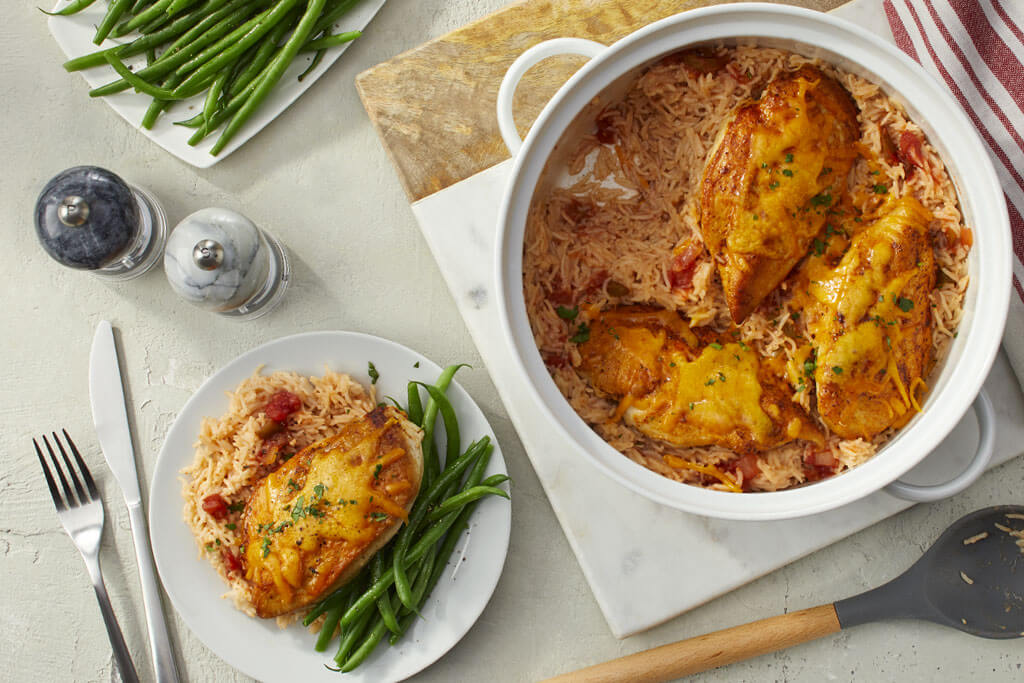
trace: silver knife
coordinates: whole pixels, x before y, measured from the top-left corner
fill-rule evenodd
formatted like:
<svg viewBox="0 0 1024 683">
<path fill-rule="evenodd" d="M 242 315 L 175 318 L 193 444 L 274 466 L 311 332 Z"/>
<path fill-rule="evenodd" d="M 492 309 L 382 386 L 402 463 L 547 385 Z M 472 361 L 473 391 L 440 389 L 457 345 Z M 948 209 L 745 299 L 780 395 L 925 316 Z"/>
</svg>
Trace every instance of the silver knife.
<svg viewBox="0 0 1024 683">
<path fill-rule="evenodd" d="M 179 678 L 168 635 L 154 566 L 145 515 L 142 507 L 140 490 L 116 346 L 111 325 L 108 321 L 101 321 L 96 331 L 90 355 L 90 397 L 95 428 L 103 453 L 121 488 L 127 506 L 141 580 L 148 632 L 152 646 L 154 667 L 157 682 L 177 683 Z"/>
</svg>

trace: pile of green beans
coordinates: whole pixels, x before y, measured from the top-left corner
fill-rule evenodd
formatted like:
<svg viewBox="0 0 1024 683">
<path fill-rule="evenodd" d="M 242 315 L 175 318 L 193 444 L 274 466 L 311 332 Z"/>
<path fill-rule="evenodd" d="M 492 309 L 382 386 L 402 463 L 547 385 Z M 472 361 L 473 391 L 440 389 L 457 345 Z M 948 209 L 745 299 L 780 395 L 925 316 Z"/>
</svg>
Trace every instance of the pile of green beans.
<svg viewBox="0 0 1024 683">
<path fill-rule="evenodd" d="M 200 114 L 176 123 L 196 130 L 187 143 L 193 146 L 224 126 L 210 153 L 217 156 L 263 103 L 300 52 L 316 53 L 307 69 L 298 77 L 300 81 L 320 62 L 326 50 L 353 40 L 361 35 L 358 30 L 332 34 L 333 25 L 360 0 L 111 0 L 93 38 L 96 44 L 134 32 L 140 35 L 134 40 L 67 61 L 63 66 L 68 72 L 107 65 L 121 78 L 89 91 L 91 97 L 100 97 L 130 89 L 154 98 L 140 124 L 148 130 L 172 103 L 206 93 Z M 54 15 L 72 15 L 91 5 L 96 0 L 75 0 Z M 146 54 L 146 67 L 133 71 L 126 66 L 123 59 Z"/>
<path fill-rule="evenodd" d="M 484 478 L 493 448 L 487 435 L 462 450 L 457 416 L 445 393 L 460 365 L 446 367 L 434 386 L 409 381 L 407 413 L 410 419 L 423 428 L 424 469 L 420 490 L 405 525 L 390 543 L 377 553 L 360 575 L 316 604 L 302 622 L 308 626 L 323 615 L 323 620 L 315 646 L 316 651 L 325 651 L 337 634 L 339 643 L 334 659 L 339 671 L 348 672 L 362 664 L 386 636 L 393 646 L 412 624 L 438 582 L 459 539 L 480 499 L 494 494 L 509 499 L 509 494 L 498 486 L 509 480 L 503 473 Z M 443 464 L 435 442 L 435 425 L 439 415 L 444 428 L 446 446 Z M 420 388 L 426 391 L 428 399 L 424 408 Z"/>
</svg>

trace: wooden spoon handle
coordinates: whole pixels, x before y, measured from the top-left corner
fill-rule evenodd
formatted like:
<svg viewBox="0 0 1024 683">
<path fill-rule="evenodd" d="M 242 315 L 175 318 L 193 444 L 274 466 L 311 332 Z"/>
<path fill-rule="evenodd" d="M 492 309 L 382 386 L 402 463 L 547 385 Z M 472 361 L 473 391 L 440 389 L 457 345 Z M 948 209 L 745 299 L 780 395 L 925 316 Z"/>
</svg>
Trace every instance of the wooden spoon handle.
<svg viewBox="0 0 1024 683">
<path fill-rule="evenodd" d="M 654 648 L 573 672 L 550 678 L 548 682 L 566 682 L 609 683 L 621 681 L 642 682 L 664 681 L 692 674 L 789 647 L 840 631 L 841 627 L 834 606 L 830 604 L 772 617 Z"/>
</svg>

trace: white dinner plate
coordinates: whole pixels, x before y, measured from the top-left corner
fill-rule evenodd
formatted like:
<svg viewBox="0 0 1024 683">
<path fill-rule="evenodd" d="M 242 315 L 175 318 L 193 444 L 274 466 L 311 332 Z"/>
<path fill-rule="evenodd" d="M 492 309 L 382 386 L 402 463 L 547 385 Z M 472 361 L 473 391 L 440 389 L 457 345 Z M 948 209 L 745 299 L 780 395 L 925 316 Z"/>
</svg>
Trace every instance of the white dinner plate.
<svg viewBox="0 0 1024 683">
<path fill-rule="evenodd" d="M 204 94 L 178 103 L 161 115 L 151 130 L 141 128 L 140 123 L 152 100 L 150 96 L 129 90 L 102 98 L 126 121 L 171 154 L 196 167 L 207 168 L 231 154 L 280 114 L 323 75 L 351 43 L 327 49 L 319 65 L 300 82 L 296 79 L 310 64 L 314 53 L 300 53 L 264 102 L 216 157 L 208 153 L 219 136 L 220 128 L 194 147 L 186 143 L 195 130 L 173 125 L 173 122 L 190 118 L 202 110 Z M 59 46 L 70 59 L 132 41 L 138 34 L 106 39 L 100 47 L 91 41 L 106 11 L 109 2 L 100 1 L 75 14 L 68 16 L 51 16 L 48 21 L 49 30 Z M 386 0 L 361 0 L 336 23 L 330 33 L 365 29 Z M 78 71 L 93 89 L 119 78 L 112 68 L 105 66 Z M 145 65 L 144 54 L 124 60 L 132 68 Z M 70 4 L 70 0 L 58 0 L 53 12 Z"/>
<path fill-rule="evenodd" d="M 351 683 L 402 680 L 426 668 L 453 647 L 476 621 L 490 599 L 502 571 L 510 538 L 511 512 L 509 501 L 496 497 L 484 498 L 471 518 L 468 533 L 463 534 L 441 578 L 415 624 L 395 646 L 388 647 L 386 639 L 366 662 L 352 673 L 342 674 L 329 671 L 338 639 L 322 654 L 313 649 L 315 638 L 299 622 L 282 631 L 273 620 L 252 619 L 236 609 L 230 599 L 222 598 L 228 588 L 200 550 L 183 518 L 182 469 L 191 463 L 202 417 L 223 415 L 229 405 L 226 394 L 262 365 L 265 373 L 286 369 L 309 375 L 322 375 L 326 368 L 347 374 L 369 387 L 368 362 L 372 362 L 380 375 L 376 385 L 378 402 L 391 395 L 404 404 L 409 379 L 433 384 L 442 370 L 433 362 L 400 344 L 372 336 L 349 332 L 312 332 L 278 339 L 243 354 L 208 379 L 188 401 L 169 430 L 157 463 L 150 492 L 149 519 L 154 555 L 163 585 L 185 623 L 211 650 L 234 667 L 261 681 L 329 681 L 333 683 Z M 495 447 L 486 475 L 508 472 L 494 434 L 479 407 L 458 383 L 453 381 L 447 393 L 457 413 L 463 445 L 488 434 Z"/>
</svg>

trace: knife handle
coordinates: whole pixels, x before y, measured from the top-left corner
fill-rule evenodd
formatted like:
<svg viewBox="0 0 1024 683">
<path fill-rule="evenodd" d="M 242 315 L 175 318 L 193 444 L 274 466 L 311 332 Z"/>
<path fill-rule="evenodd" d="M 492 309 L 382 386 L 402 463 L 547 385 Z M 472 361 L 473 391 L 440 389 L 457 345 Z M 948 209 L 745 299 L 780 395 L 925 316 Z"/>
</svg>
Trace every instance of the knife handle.
<svg viewBox="0 0 1024 683">
<path fill-rule="evenodd" d="M 155 571 L 145 516 L 140 502 L 128 503 L 129 519 L 139 568 L 148 633 L 152 647 L 155 676 L 158 683 L 178 683 L 179 677 L 168 633 Z"/>
</svg>

